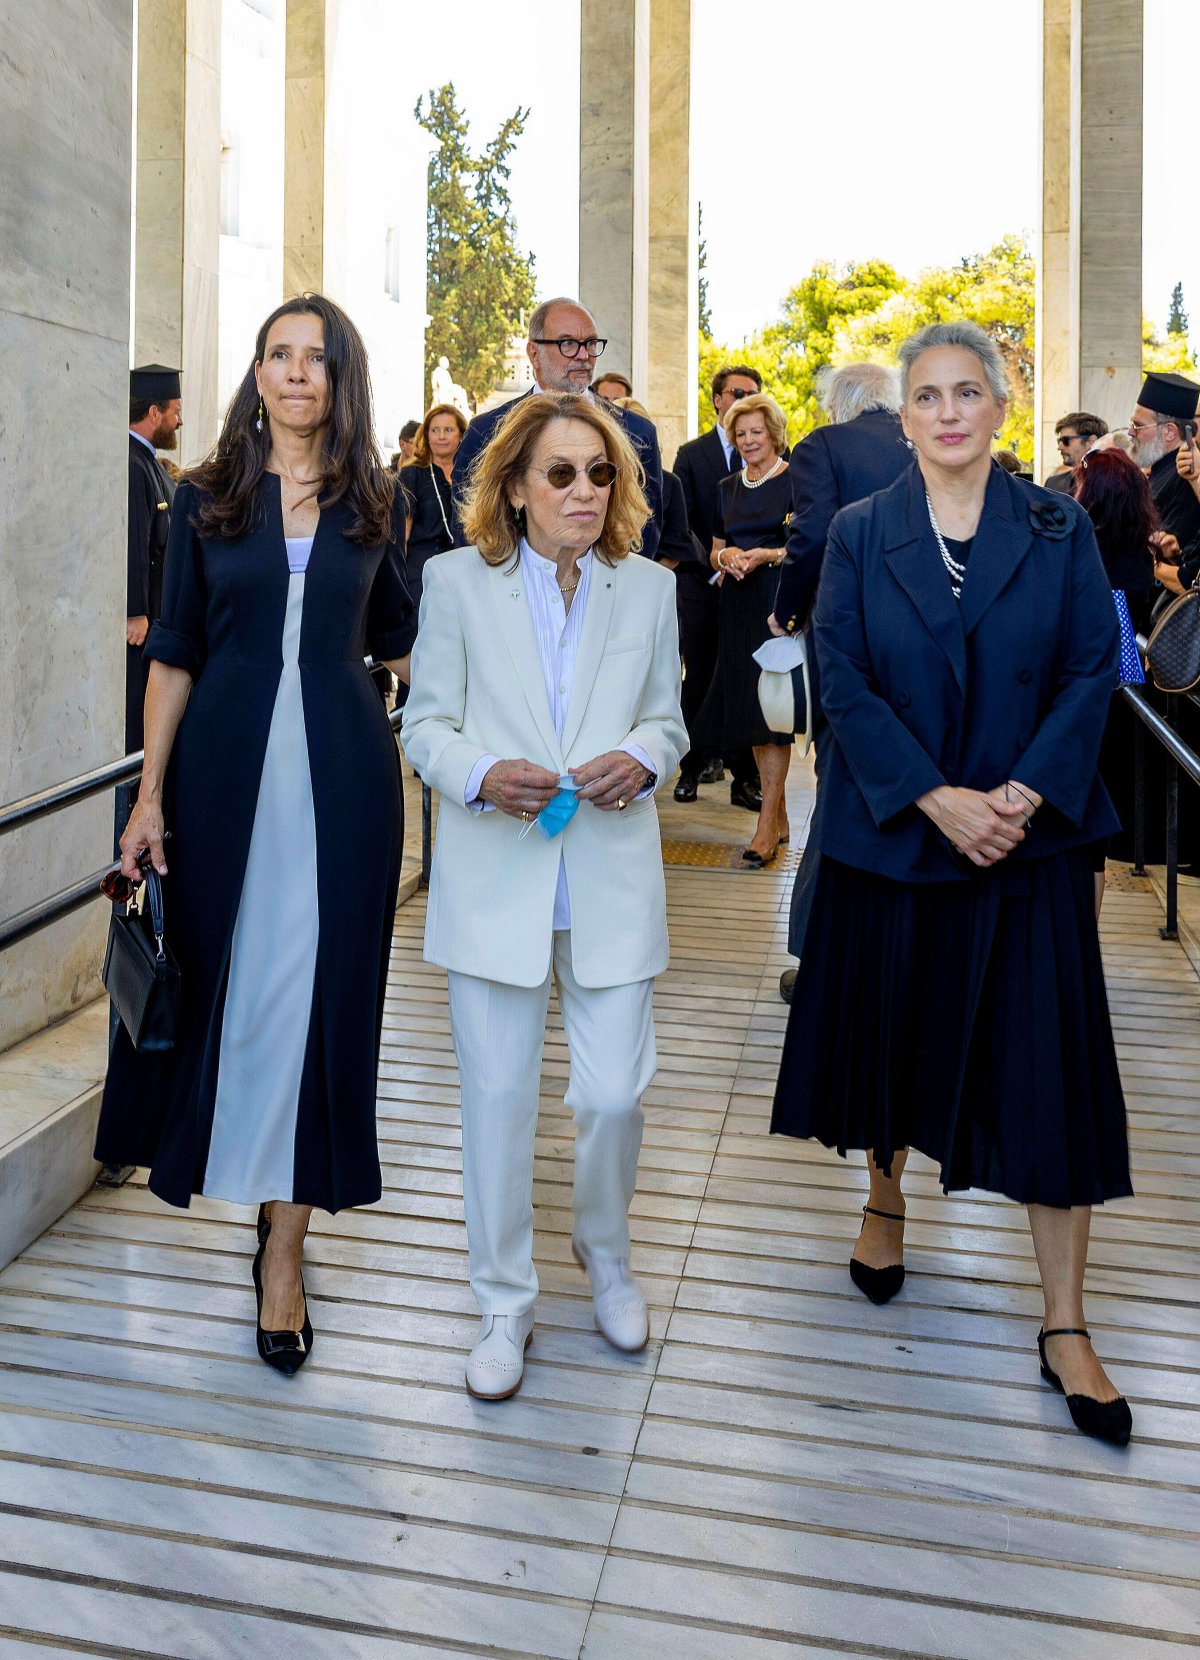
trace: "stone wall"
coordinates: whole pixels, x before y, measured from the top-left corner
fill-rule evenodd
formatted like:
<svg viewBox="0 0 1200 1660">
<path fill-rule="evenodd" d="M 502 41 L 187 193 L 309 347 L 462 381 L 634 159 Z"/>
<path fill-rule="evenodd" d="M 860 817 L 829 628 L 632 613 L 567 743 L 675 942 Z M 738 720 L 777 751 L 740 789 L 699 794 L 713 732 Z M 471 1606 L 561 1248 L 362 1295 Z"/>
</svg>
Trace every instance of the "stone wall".
<svg viewBox="0 0 1200 1660">
<path fill-rule="evenodd" d="M 123 752 L 124 613 L 132 118 L 132 8 L 127 0 L 56 0 L 56 5 L 20 7 L 20 26 L 7 30 L 0 60 L 0 450 L 0 800 L 10 801 L 117 758 Z M 106 918 L 100 903 L 0 956 L 0 1050 L 96 995 Z M 112 800 L 99 800 L 0 840 L 0 913 L 7 915 L 103 865 L 112 850 Z"/>
</svg>

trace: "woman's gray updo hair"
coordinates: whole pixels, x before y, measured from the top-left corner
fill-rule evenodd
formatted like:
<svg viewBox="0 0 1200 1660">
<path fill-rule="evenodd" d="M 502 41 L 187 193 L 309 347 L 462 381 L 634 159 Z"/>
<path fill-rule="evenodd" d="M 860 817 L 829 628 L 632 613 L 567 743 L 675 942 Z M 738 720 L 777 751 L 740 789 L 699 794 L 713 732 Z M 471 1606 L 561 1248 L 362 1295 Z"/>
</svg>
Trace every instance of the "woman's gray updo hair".
<svg viewBox="0 0 1200 1660">
<path fill-rule="evenodd" d="M 968 321 L 929 324 L 902 342 L 898 354 L 903 402 L 907 403 L 912 365 L 921 353 L 931 349 L 945 347 L 961 347 L 975 355 L 980 362 L 990 390 L 997 400 L 1008 400 L 1010 393 L 1003 358 L 994 340 L 980 325 Z"/>
</svg>

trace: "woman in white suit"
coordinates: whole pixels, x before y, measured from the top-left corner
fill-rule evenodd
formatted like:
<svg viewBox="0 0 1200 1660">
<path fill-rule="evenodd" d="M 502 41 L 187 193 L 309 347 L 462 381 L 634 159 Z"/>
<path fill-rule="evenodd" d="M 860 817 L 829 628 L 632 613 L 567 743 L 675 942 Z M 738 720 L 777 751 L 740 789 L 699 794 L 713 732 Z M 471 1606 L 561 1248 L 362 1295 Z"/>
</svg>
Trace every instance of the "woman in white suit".
<svg viewBox="0 0 1200 1660">
<path fill-rule="evenodd" d="M 587 396 L 545 394 L 516 403 L 475 465 L 462 520 L 474 545 L 446 553 L 428 567 L 402 738 L 409 761 L 440 796 L 424 955 L 448 970 L 451 1023 L 461 1079 L 464 1193 L 472 1285 L 484 1318 L 465 1376 L 471 1394 L 494 1400 L 513 1394 L 520 1384 L 538 1284 L 533 1264 L 533 1165 L 542 1051 L 551 983 L 557 987 L 571 1059 L 566 1101 L 576 1120 L 573 1251 L 590 1277 L 598 1329 L 619 1350 L 640 1350 L 649 1338 L 645 1300 L 630 1273 L 628 1220 L 642 1131 L 641 1097 L 657 1070 L 651 993 L 668 959 L 664 882 L 654 790 L 670 778 L 687 744 L 679 703 L 680 671 L 673 577 L 636 553 L 648 514 L 637 455 L 615 421 Z"/>
</svg>

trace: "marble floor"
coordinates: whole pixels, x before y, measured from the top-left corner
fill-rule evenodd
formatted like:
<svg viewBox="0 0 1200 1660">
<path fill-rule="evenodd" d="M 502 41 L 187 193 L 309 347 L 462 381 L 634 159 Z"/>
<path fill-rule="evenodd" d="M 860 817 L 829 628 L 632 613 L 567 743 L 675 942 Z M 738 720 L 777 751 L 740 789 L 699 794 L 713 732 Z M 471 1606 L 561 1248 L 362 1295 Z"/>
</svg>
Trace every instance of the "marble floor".
<svg viewBox="0 0 1200 1660">
<path fill-rule="evenodd" d="M 633 1219 L 636 1267 L 653 1305 L 653 1343 L 640 1357 L 616 1356 L 593 1331 L 585 1283 L 569 1257 L 571 1129 L 561 1104 L 566 1056 L 556 1012 L 547 1049 L 537 1166 L 539 1319 L 522 1394 L 495 1406 L 471 1401 L 461 1380 L 476 1321 L 466 1280 L 455 1093 L 443 974 L 421 963 L 422 898 L 398 914 L 380 1085 L 386 1196 L 375 1210 L 329 1218 L 310 1237 L 308 1280 L 318 1344 L 311 1365 L 289 1383 L 259 1364 L 253 1349 L 252 1215 L 210 1202 L 171 1213 L 139 1183 L 90 1195 L 0 1275 L 0 1659 L 81 1653 L 223 1659 L 297 1653 L 324 1659 L 776 1660 L 854 1655 L 970 1660 L 1174 1660 L 1200 1643 L 1200 1108 L 1200 982 L 1181 948 L 1158 939 L 1159 904 L 1146 884 L 1117 879 L 1106 901 L 1103 939 L 1131 1119 L 1138 1196 L 1095 1217 L 1089 1313 L 1098 1344 L 1135 1408 L 1137 1439 L 1124 1454 L 1080 1439 L 1035 1366 L 1038 1299 L 1029 1237 L 1018 1209 L 983 1195 L 943 1197 L 927 1165 L 910 1165 L 909 1280 L 896 1302 L 876 1310 L 852 1288 L 845 1268 L 863 1198 L 861 1169 L 813 1146 L 770 1141 L 764 1131 L 786 1011 L 778 998 L 790 875 L 678 866 L 668 872 L 673 961 L 658 994 L 661 1071 L 647 1099 L 647 1132 Z M 668 839 L 737 844 L 752 823 L 713 785 L 696 807 L 663 809 Z M 797 758 L 790 793 L 798 841 L 807 815 L 809 772 Z"/>
</svg>

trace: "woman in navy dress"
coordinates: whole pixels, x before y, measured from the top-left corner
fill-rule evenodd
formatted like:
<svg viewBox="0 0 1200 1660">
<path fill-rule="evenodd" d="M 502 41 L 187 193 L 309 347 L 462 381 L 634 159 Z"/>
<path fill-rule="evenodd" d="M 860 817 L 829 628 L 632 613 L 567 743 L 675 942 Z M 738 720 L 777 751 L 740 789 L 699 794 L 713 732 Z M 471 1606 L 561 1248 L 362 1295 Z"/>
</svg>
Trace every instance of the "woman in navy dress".
<svg viewBox="0 0 1200 1660">
<path fill-rule="evenodd" d="M 726 755 L 752 747 L 761 783 L 761 802 L 756 829 L 742 856 L 745 865 L 759 869 L 774 858 L 780 844 L 790 838 L 784 793 L 793 737 L 776 733 L 767 726 L 758 703 L 759 669 L 752 655 L 770 636 L 769 623 L 785 549 L 792 494 L 784 454 L 787 442 L 786 419 L 776 401 L 759 393 L 739 400 L 726 413 L 725 426 L 745 465 L 721 482 L 710 562 L 720 576 L 717 665 L 698 720 L 699 741 L 709 752 Z"/>
<path fill-rule="evenodd" d="M 789 1017 L 772 1130 L 870 1152 L 870 1200 L 850 1268 L 855 1284 L 876 1303 L 888 1300 L 903 1284 L 903 1166 L 910 1145 L 938 1163 L 945 1189 L 985 1188 L 1028 1206 L 1046 1314 L 1038 1342 L 1043 1378 L 1066 1393 L 1073 1420 L 1083 1432 L 1124 1444 L 1131 1417 L 1092 1349 L 1083 1317 L 1083 1281 L 1092 1205 L 1131 1193 L 1124 1107 L 1101 967 L 1089 849 L 1117 826 L 1096 762 L 1120 658 L 1117 614 L 1089 519 L 1077 503 L 1013 479 L 990 460 L 991 436 L 1003 419 L 1008 385 L 998 348 L 974 323 L 929 326 L 901 347 L 904 428 L 919 462 L 891 487 L 841 512 L 832 524 L 812 626 L 831 743 L 825 767 L 818 885 Z"/>
<path fill-rule="evenodd" d="M 162 614 L 147 643 L 146 757 L 137 804 L 120 844 L 127 876 L 146 849 L 164 880 L 167 927 L 183 980 L 177 1044 L 166 1054 L 138 1054 L 120 1029 L 111 1057 L 97 1138 L 97 1158 L 150 1166 L 150 1188 L 169 1203 L 187 1206 L 193 1193 L 260 1207 L 254 1277 L 259 1300 L 258 1345 L 262 1359 L 291 1376 L 313 1347 L 299 1262 L 310 1211 L 372 1203 L 382 1192 L 375 1119 L 379 1035 L 402 848 L 402 811 L 395 740 L 363 662 L 367 651 L 406 678 L 415 618 L 403 571 L 403 508 L 372 437 L 370 384 L 362 338 L 340 308 L 318 295 L 288 301 L 267 319 L 214 451 L 179 487 L 172 516 Z"/>
</svg>

